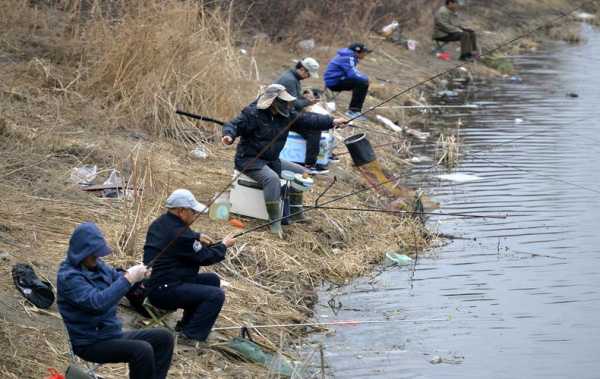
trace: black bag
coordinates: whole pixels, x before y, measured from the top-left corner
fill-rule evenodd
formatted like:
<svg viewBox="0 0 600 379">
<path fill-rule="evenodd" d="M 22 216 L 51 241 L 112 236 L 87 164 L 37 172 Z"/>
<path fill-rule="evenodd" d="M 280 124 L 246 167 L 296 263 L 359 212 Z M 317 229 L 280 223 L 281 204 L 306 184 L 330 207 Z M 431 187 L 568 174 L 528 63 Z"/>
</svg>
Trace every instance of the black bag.
<svg viewBox="0 0 600 379">
<path fill-rule="evenodd" d="M 151 316 L 143 306 L 143 303 L 148 294 L 148 289 L 144 285 L 145 280 L 134 284 L 130 289 L 126 295 L 126 298 L 129 300 L 130 304 L 136 312 L 146 318 L 150 318 Z"/>
<path fill-rule="evenodd" d="M 147 280 L 143 280 L 132 285 L 131 287 L 125 296 L 128 300 L 132 308 L 139 314 L 146 318 L 150 318 L 151 316 L 142 305 L 149 292 L 148 288 L 143 285 Z M 121 268 L 115 268 L 119 272 L 124 273 L 127 271 Z"/>
<path fill-rule="evenodd" d="M 28 264 L 23 264 L 19 263 L 12 267 L 12 276 L 16 287 L 21 294 L 30 302 L 37 307 L 43 309 L 47 309 L 54 303 L 55 297 L 50 282 L 39 280 L 32 267 Z"/>
</svg>

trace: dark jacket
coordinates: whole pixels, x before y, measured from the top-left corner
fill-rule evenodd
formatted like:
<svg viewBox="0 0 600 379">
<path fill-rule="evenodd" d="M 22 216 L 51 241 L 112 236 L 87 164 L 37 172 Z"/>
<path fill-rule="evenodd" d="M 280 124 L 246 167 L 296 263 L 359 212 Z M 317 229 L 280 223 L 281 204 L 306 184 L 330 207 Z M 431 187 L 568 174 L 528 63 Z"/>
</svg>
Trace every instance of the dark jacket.
<svg viewBox="0 0 600 379">
<path fill-rule="evenodd" d="M 445 6 L 442 6 L 436 13 L 434 19 L 434 26 L 433 39 L 443 38 L 448 35 L 452 33 L 458 33 L 462 32 L 457 14 L 449 9 Z"/>
<path fill-rule="evenodd" d="M 85 258 L 99 251 L 105 243 L 104 238 L 96 225 L 92 223 L 83 223 L 76 228 L 71 237 L 66 259 L 61 263 L 57 276 L 57 303 L 71 340 L 72 346 L 85 346 L 104 340 L 122 337 L 122 325 L 116 314 L 119 301 L 129 290 L 130 284 L 123 275 L 99 259 L 95 270 L 89 270 L 83 267 L 81 263 Z"/>
<path fill-rule="evenodd" d="M 289 69 L 280 76 L 274 84 L 282 84 L 286 89 L 288 93 L 297 98 L 294 104 L 295 111 L 300 111 L 312 104 L 311 102 L 302 95 L 302 87 L 300 81 L 301 79 L 297 73 L 295 69 Z"/>
<path fill-rule="evenodd" d="M 289 130 L 288 125 L 293 122 L 292 126 L 308 129 L 324 131 L 333 128 L 333 117 L 307 112 L 299 113 L 292 111 L 289 118 L 273 114 L 270 109 L 263 110 L 257 109 L 255 101 L 242 110 L 240 115 L 224 125 L 222 135 L 234 138 L 240 137 L 240 141 L 237 147 L 235 159 L 235 168 L 240 171 L 259 169 L 267 165 L 279 174 L 281 170 L 279 155 L 285 144 Z M 255 159 L 262 150 L 266 149 L 259 158 Z"/>
<path fill-rule="evenodd" d="M 368 76 L 361 72 L 357 68 L 358 56 L 353 50 L 346 48 L 338 50 L 336 57 L 331 61 L 329 63 L 324 74 L 324 79 L 325 83 L 328 88 L 335 86 L 345 79 L 352 79 L 364 81 L 369 81 Z"/>
<path fill-rule="evenodd" d="M 143 263 L 149 265 L 152 261 L 152 272 L 150 277 L 144 285 L 151 290 L 162 284 L 173 284 L 181 282 L 192 281 L 198 273 L 200 266 L 205 266 L 217 263 L 224 259 L 227 248 L 221 243 L 213 247 L 204 246 L 199 242 L 200 234 L 191 230 L 180 218 L 168 211 L 153 221 L 148 230 L 144 247 Z M 164 253 L 158 256 L 165 249 Z"/>
</svg>

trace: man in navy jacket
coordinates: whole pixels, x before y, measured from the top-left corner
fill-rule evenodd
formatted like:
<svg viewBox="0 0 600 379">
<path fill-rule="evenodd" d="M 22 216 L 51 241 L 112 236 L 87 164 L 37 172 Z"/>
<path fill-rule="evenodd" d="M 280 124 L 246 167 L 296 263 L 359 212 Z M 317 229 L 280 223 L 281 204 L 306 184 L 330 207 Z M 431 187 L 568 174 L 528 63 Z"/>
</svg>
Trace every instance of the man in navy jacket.
<svg viewBox="0 0 600 379">
<path fill-rule="evenodd" d="M 357 65 L 359 61 L 365 58 L 370 51 L 363 43 L 352 43 L 349 47 L 338 50 L 336 57 L 328 63 L 324 76 L 324 81 L 327 88 L 335 92 L 346 91 L 352 91 L 352 98 L 346 116 L 353 118 L 358 117 L 361 112 L 369 87 L 369 77 L 357 69 Z"/>
<path fill-rule="evenodd" d="M 123 333 L 121 323 L 116 314 L 119 301 L 129 290 L 131 285 L 142 280 L 148 274 L 145 265 L 133 266 L 123 274 L 118 272 L 99 258 L 111 253 L 111 249 L 107 244 L 100 230 L 94 223 L 86 222 L 76 227 L 71 237 L 66 259 L 61 263 L 57 276 L 57 304 L 67 329 L 74 353 L 86 361 L 98 363 L 112 363 L 125 362 L 129 364 L 130 378 L 141 379 L 166 379 L 172 356 L 174 339 L 171 333 L 163 329 L 150 329 Z"/>
<path fill-rule="evenodd" d="M 190 191 L 185 189 L 177 189 L 169 196 L 166 202 L 167 212 L 156 219 L 149 227 L 144 248 L 144 263 L 152 266 L 152 275 L 145 285 L 149 290 L 148 298 L 154 306 L 167 310 L 184 309 L 183 318 L 179 321 L 177 329 L 180 329 L 184 337 L 181 342 L 193 344 L 198 341 L 202 342 L 206 340 L 222 308 L 225 298 L 224 292 L 220 287 L 220 278 L 214 273 L 199 273 L 200 266 L 207 266 L 223 261 L 227 249 L 235 244 L 235 239 L 228 237 L 214 246 L 209 238 L 189 228 L 195 219 L 205 208 L 198 202 Z"/>
</svg>

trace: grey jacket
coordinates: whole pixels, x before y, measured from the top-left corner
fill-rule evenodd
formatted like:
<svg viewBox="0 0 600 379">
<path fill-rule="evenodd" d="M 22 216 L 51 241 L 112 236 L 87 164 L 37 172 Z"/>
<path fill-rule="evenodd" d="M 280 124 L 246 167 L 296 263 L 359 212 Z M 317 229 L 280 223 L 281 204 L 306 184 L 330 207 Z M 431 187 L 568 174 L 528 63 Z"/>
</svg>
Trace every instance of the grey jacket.
<svg viewBox="0 0 600 379">
<path fill-rule="evenodd" d="M 443 38 L 449 34 L 454 33 L 458 33 L 462 32 L 459 21 L 458 16 L 455 12 L 450 11 L 446 6 L 442 6 L 436 13 L 434 19 L 434 26 L 433 39 Z"/>
<path fill-rule="evenodd" d="M 297 98 L 294 104 L 295 111 L 301 111 L 308 106 L 311 105 L 310 101 L 302 95 L 302 89 L 300 81 L 300 77 L 296 73 L 295 69 L 289 69 L 280 76 L 275 83 L 283 85 L 286 89 L 288 93 Z"/>
</svg>

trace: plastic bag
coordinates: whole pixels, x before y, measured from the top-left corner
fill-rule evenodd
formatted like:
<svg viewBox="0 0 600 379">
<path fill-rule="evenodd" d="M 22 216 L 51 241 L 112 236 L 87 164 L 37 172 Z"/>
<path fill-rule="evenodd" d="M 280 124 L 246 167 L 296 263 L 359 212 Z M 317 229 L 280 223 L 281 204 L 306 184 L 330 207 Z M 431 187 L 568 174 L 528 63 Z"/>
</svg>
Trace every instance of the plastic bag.
<svg viewBox="0 0 600 379">
<path fill-rule="evenodd" d="M 85 166 L 77 167 L 73 168 L 71 172 L 70 179 L 74 184 L 86 185 L 90 185 L 95 179 L 97 175 L 97 165 L 83 165 Z"/>
</svg>

